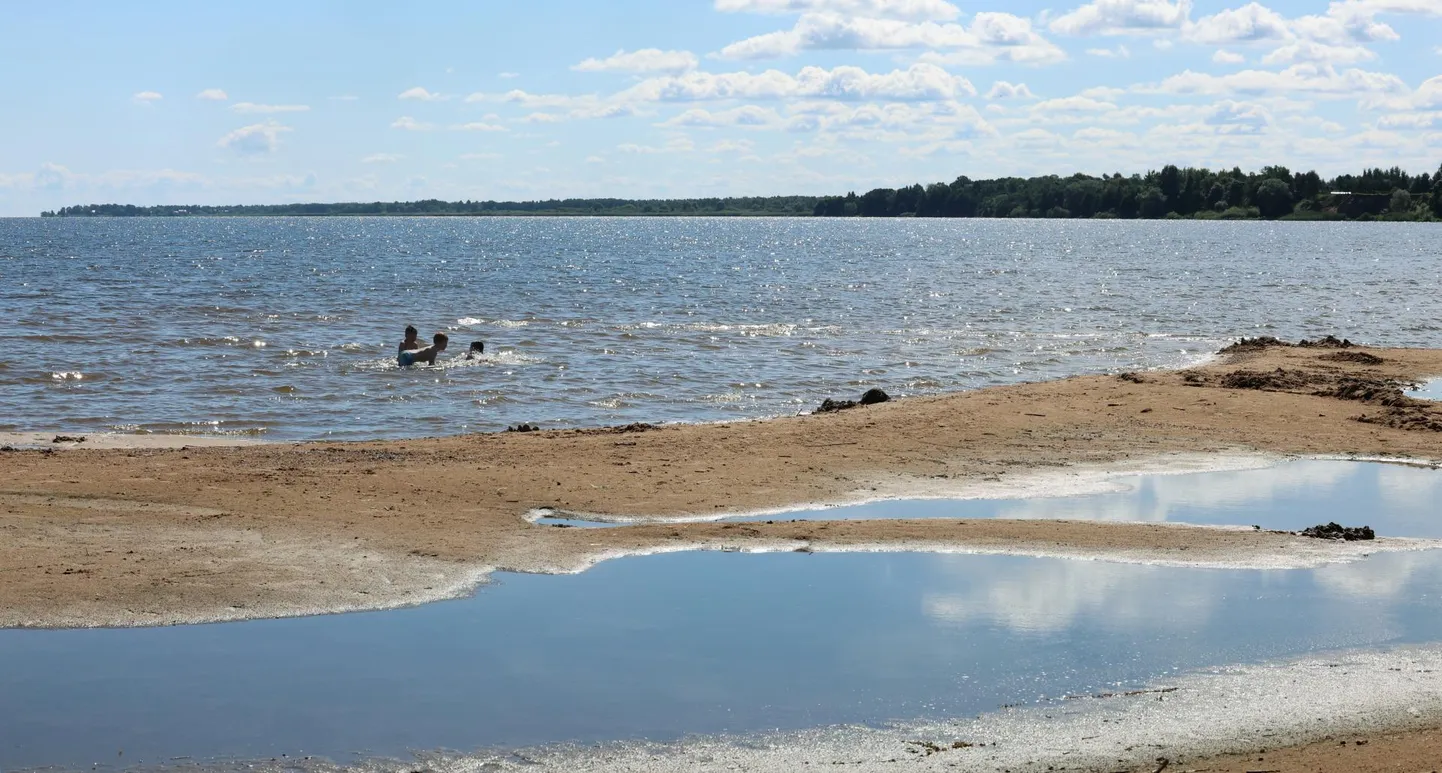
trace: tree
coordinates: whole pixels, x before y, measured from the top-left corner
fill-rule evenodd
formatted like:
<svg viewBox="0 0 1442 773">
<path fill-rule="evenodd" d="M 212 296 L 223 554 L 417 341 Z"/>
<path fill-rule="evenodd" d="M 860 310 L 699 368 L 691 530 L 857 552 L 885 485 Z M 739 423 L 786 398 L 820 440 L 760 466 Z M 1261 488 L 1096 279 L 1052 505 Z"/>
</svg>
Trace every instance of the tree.
<svg viewBox="0 0 1442 773">
<path fill-rule="evenodd" d="M 1293 198 L 1290 186 L 1280 179 L 1273 177 L 1265 180 L 1259 185 L 1254 197 L 1254 202 L 1263 217 L 1268 218 L 1276 218 L 1291 213 L 1293 209 Z"/>
<path fill-rule="evenodd" d="M 1406 190 L 1398 188 L 1393 193 L 1390 202 L 1389 210 L 1393 213 L 1397 214 L 1410 213 L 1412 209 L 1412 195 Z"/>
<path fill-rule="evenodd" d="M 1137 194 L 1137 206 L 1141 217 L 1149 219 L 1158 219 L 1163 217 L 1168 213 L 1167 199 L 1160 189 L 1156 187 L 1148 187 Z"/>
</svg>

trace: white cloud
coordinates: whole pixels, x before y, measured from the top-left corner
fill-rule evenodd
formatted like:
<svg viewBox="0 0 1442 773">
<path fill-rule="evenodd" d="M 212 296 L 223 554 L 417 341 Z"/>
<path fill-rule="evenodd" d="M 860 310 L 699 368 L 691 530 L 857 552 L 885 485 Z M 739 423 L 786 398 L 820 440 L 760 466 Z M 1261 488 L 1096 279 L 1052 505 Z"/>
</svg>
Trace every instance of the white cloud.
<svg viewBox="0 0 1442 773">
<path fill-rule="evenodd" d="M 215 88 L 203 90 L 195 95 L 197 99 L 213 101 L 226 101 L 228 97 L 227 93 L 223 90 Z"/>
<path fill-rule="evenodd" d="M 776 110 L 752 105 L 747 105 L 733 109 L 713 112 L 703 109 L 690 109 L 666 121 L 661 125 L 709 128 L 726 127 L 757 128 L 778 127 L 784 122 Z"/>
<path fill-rule="evenodd" d="M 519 77 L 519 73 L 513 72 L 501 72 L 497 74 L 497 78 L 506 79 L 513 79 Z"/>
<path fill-rule="evenodd" d="M 975 14 L 969 26 L 955 23 L 915 22 L 820 13 L 803 15 L 791 30 L 763 34 L 728 45 L 719 52 L 722 58 L 751 60 L 784 57 L 808 50 L 887 50 L 924 49 L 940 51 L 967 50 L 976 64 L 997 61 L 1037 64 L 1061 61 L 1066 58 L 1065 52 L 1036 33 L 1029 20 L 1011 14 L 983 12 Z"/>
<path fill-rule="evenodd" d="M 669 73 L 677 74 L 696 69 L 699 59 L 689 51 L 667 51 L 651 48 L 628 52 L 620 49 L 613 55 L 604 59 L 589 58 L 572 67 L 572 70 L 584 72 Z"/>
<path fill-rule="evenodd" d="M 818 67 L 805 67 L 794 76 L 773 69 L 758 73 L 738 72 L 719 74 L 695 72 L 680 76 L 649 79 L 616 96 L 627 101 L 673 102 L 734 99 L 785 99 L 808 98 L 847 101 L 881 100 L 900 101 L 949 101 L 977 94 L 970 81 L 930 64 L 916 64 L 904 70 L 873 74 L 855 66 L 839 66 L 830 70 Z"/>
<path fill-rule="evenodd" d="M 279 147 L 279 135 L 293 130 L 273 120 L 263 123 L 246 126 L 235 130 L 227 134 L 218 141 L 217 146 L 243 155 L 259 155 L 272 153 Z"/>
<path fill-rule="evenodd" d="M 826 12 L 863 17 L 946 21 L 956 19 L 960 14 L 958 7 L 943 0 L 716 0 L 715 7 L 718 11 L 787 15 L 818 12 Z"/>
<path fill-rule="evenodd" d="M 365 157 L 361 159 L 361 163 L 371 164 L 380 163 L 393 163 L 405 158 L 401 155 L 388 153 L 377 153 Z"/>
<path fill-rule="evenodd" d="M 1221 64 L 1241 64 L 1246 62 L 1246 58 L 1244 55 L 1224 49 L 1220 49 L 1213 54 L 1212 61 Z"/>
<path fill-rule="evenodd" d="M 1026 84 L 1014 84 L 1004 81 L 996 81 L 986 95 L 987 100 L 996 100 L 1016 98 L 1034 99 L 1035 95 L 1031 91 Z"/>
<path fill-rule="evenodd" d="M 1199 20 L 1187 28 L 1186 37 L 1194 42 L 1219 45 L 1272 40 L 1280 41 L 1289 39 L 1292 35 L 1287 20 L 1277 12 L 1252 1 L 1241 8 L 1225 10 Z"/>
<path fill-rule="evenodd" d="M 1297 64 L 1280 71 L 1247 70 L 1220 76 L 1194 72 L 1189 70 L 1166 79 L 1157 87 L 1140 90 L 1179 94 L 1266 94 L 1307 93 L 1339 97 L 1353 96 L 1358 97 L 1380 94 L 1406 92 L 1407 86 L 1393 74 L 1352 69 L 1339 73 L 1335 69 L 1308 64 Z"/>
<path fill-rule="evenodd" d="M 243 102 L 234 104 L 229 108 L 234 112 L 244 114 L 269 114 L 310 111 L 310 107 L 306 105 L 274 105 Z"/>
<path fill-rule="evenodd" d="M 744 140 L 720 140 L 714 143 L 705 150 L 708 152 L 717 154 L 730 153 L 749 154 L 753 152 L 754 148 L 754 141 Z"/>
<path fill-rule="evenodd" d="M 1424 112 L 1422 113 L 1400 113 L 1383 116 L 1376 125 L 1380 129 L 1426 129 L 1436 127 L 1442 127 L 1442 112 Z"/>
<path fill-rule="evenodd" d="M 1032 111 L 1040 113 L 1069 112 L 1105 112 L 1117 109 L 1117 105 L 1081 96 L 1052 99 L 1037 103 L 1031 107 Z"/>
<path fill-rule="evenodd" d="M 1307 62 L 1328 65 L 1348 65 L 1376 59 L 1376 54 L 1368 48 L 1356 45 L 1336 46 L 1309 41 L 1298 41 L 1277 48 L 1263 58 L 1262 63 L 1266 65 L 1283 65 L 1301 62 Z"/>
<path fill-rule="evenodd" d="M 521 119 L 524 123 L 558 123 L 566 119 L 562 116 L 550 113 L 536 112 L 527 115 Z"/>
<path fill-rule="evenodd" d="M 428 101 L 444 101 L 450 97 L 439 93 L 431 92 L 423 87 L 417 86 L 406 90 L 400 93 L 397 98 L 401 100 Z"/>
<path fill-rule="evenodd" d="M 132 99 L 136 104 L 148 105 L 163 99 L 162 94 L 154 91 L 143 91 L 133 94 Z"/>
<path fill-rule="evenodd" d="M 1271 115 L 1263 106 L 1253 103 L 1225 101 L 1215 105 L 1203 121 L 1208 125 L 1213 126 L 1224 132 L 1253 133 L 1263 131 L 1274 122 Z"/>
<path fill-rule="evenodd" d="M 468 122 L 452 128 L 463 131 L 504 132 L 509 130 L 506 126 L 491 123 L 481 122 Z"/>
<path fill-rule="evenodd" d="M 409 116 L 402 116 L 392 123 L 390 127 L 394 128 L 412 131 L 428 131 L 435 128 L 433 124 L 417 121 L 413 118 Z"/>
<path fill-rule="evenodd" d="M 664 146 L 648 146 L 631 143 L 622 144 L 616 147 L 620 152 L 635 154 L 653 154 L 686 153 L 694 150 L 694 143 L 687 137 L 675 137 L 668 140 Z"/>
<path fill-rule="evenodd" d="M 1118 45 L 1115 49 L 1095 48 L 1085 50 L 1088 55 L 1104 58 L 1112 58 L 1125 59 L 1130 58 L 1131 54 L 1130 50 L 1124 45 Z"/>
<path fill-rule="evenodd" d="M 1188 22 L 1192 5 L 1191 0 L 1178 0 L 1174 3 L 1167 0 L 1096 0 L 1051 21 L 1049 27 L 1050 31 L 1073 36 L 1096 34 L 1111 35 L 1152 33 L 1172 29 L 1179 29 Z"/>
</svg>

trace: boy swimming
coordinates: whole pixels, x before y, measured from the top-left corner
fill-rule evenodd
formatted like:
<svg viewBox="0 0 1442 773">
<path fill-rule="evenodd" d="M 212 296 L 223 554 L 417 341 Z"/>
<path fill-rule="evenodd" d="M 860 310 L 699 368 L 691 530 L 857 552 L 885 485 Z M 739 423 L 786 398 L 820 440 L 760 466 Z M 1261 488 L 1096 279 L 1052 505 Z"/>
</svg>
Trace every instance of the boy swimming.
<svg viewBox="0 0 1442 773">
<path fill-rule="evenodd" d="M 444 333 L 437 332 L 433 337 L 433 342 L 431 346 L 422 349 L 404 350 L 399 351 L 397 359 L 399 366 L 404 367 L 419 363 L 434 365 L 437 355 L 445 350 L 448 344 L 448 336 Z M 412 328 L 407 328 L 408 337 Z"/>
</svg>

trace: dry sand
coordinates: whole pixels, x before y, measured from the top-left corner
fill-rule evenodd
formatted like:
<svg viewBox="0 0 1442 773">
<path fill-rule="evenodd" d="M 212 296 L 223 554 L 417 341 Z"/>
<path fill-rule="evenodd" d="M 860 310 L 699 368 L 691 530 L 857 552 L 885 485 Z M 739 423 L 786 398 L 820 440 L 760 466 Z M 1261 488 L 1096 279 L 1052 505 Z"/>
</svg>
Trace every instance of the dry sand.
<svg viewBox="0 0 1442 773">
<path fill-rule="evenodd" d="M 1160 525 L 1041 521 L 909 521 L 644 524 L 612 529 L 563 529 L 531 525 L 522 516 L 534 508 L 648 518 L 723 514 L 909 496 L 1037 495 L 1085 488 L 1124 471 L 1234 465 L 1287 455 L 1349 455 L 1442 461 L 1442 408 L 1404 398 L 1388 380 L 1413 381 L 1442 374 L 1442 350 L 1269 347 L 1229 353 L 1207 366 L 1186 371 L 1086 377 L 903 400 L 836 413 L 740 423 L 510 433 L 385 442 L 276 445 L 98 448 L 88 442 L 0 452 L 0 626 L 152 625 L 380 608 L 463 594 L 493 570 L 578 571 L 599 560 L 627 554 L 696 548 L 793 550 L 904 549 L 995 551 L 1234 566 L 1297 566 L 1357 558 L 1362 551 L 1415 546 L 1382 541 L 1363 548 L 1262 532 Z M 1437 751 L 1437 733 L 1408 734 L 1396 747 Z"/>
</svg>

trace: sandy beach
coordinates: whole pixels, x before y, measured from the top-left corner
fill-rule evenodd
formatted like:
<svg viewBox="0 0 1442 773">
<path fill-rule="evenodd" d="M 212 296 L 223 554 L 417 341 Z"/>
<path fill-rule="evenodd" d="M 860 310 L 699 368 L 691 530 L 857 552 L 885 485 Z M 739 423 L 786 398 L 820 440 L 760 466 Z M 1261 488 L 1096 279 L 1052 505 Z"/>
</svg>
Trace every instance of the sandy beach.
<svg viewBox="0 0 1442 773">
<path fill-rule="evenodd" d="M 1215 566 L 1294 567 L 1357 559 L 1369 552 L 1420 547 L 1406 539 L 1340 544 L 1247 529 L 1068 521 L 786 521 L 785 509 L 890 498 L 1043 496 L 1103 489 L 1119 475 L 1257 466 L 1295 454 L 1442 462 L 1442 408 L 1405 397 L 1398 387 L 1442 374 L 1442 351 L 1368 348 L 1325 342 L 1317 346 L 1240 346 L 1193 370 L 1085 377 L 902 400 L 832 413 L 726 424 L 623 427 L 478 435 L 385 442 L 226 445 L 185 438 L 128 442 L 123 436 L 50 442 L 40 433 L 6 438 L 0 504 L 0 626 L 52 627 L 161 625 L 385 608 L 463 595 L 493 571 L 576 572 L 607 558 L 676 550 L 919 550 L 1008 553 Z M 1369 742 L 1364 749 L 1325 744 L 1291 749 L 1281 770 L 1400 770 L 1442 748 L 1435 730 Z M 532 525 L 525 517 L 538 509 L 641 521 L 618 529 L 578 529 Z M 776 510 L 774 521 L 724 524 L 694 518 Z M 1216 759 L 1206 770 L 1258 770 L 1256 761 Z"/>
</svg>

